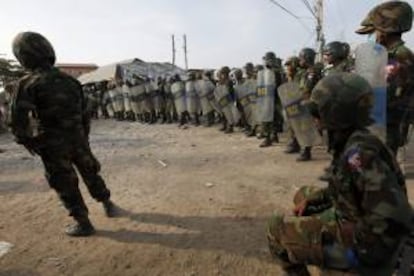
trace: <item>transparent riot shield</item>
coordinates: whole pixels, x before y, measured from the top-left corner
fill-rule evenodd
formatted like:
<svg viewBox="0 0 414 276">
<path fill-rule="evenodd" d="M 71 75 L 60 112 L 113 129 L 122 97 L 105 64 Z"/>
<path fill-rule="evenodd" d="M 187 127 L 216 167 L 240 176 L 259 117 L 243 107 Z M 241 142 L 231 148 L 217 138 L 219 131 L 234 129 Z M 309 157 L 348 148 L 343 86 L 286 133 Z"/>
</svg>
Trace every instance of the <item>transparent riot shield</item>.
<svg viewBox="0 0 414 276">
<path fill-rule="evenodd" d="M 362 76 L 369 82 L 373 89 L 375 98 L 374 107 L 372 111 L 372 117 L 375 122 L 370 128 L 371 131 L 384 141 L 386 137 L 386 106 L 387 92 L 386 69 L 388 61 L 388 54 L 386 48 L 378 44 L 368 42 L 359 45 L 356 50 L 355 69 L 356 73 Z"/>
</svg>

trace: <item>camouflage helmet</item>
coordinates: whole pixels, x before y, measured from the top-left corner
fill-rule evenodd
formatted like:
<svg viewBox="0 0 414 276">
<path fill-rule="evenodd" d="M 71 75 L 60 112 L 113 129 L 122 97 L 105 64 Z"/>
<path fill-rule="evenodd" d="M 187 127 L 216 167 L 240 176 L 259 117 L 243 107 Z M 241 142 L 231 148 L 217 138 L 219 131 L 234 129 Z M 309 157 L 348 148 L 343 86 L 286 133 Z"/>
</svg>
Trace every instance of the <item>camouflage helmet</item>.
<svg viewBox="0 0 414 276">
<path fill-rule="evenodd" d="M 334 41 L 325 45 L 325 46 L 323 49 L 323 54 L 326 55 L 330 55 L 334 61 L 341 60 L 347 57 L 347 51 L 345 47 L 344 43 L 338 41 Z"/>
<path fill-rule="evenodd" d="M 401 1 L 390 1 L 381 4 L 375 7 L 370 11 L 365 19 L 361 23 L 361 25 L 366 27 L 358 30 L 357 29 L 357 33 L 364 34 L 372 32 L 376 30 L 380 31 L 384 33 L 401 33 L 406 32 L 410 30 L 412 26 L 413 16 L 413 11 L 411 6 L 407 2 Z"/>
<path fill-rule="evenodd" d="M 55 61 L 55 53 L 53 48 L 51 44 L 45 37 L 38 33 L 32 32 L 22 32 L 17 35 L 13 40 L 12 47 L 13 53 L 22 66 L 28 69 L 32 69 L 50 67 L 54 65 Z"/>
<path fill-rule="evenodd" d="M 378 6 L 374 13 L 373 20 L 373 24 L 376 30 L 386 33 L 401 33 L 406 32 L 410 30 L 412 26 L 413 16 L 413 11 L 411 6 L 407 2 L 399 1 L 389 1 L 391 2 L 386 2 Z"/>
<path fill-rule="evenodd" d="M 320 81 L 313 90 L 311 100 L 317 105 L 322 124 L 329 129 L 336 130 L 354 128 L 362 128 L 371 124 L 372 120 L 370 116 L 373 105 L 373 92 L 371 87 L 367 81 L 362 77 L 353 73 L 334 73 L 327 76 Z"/>
<path fill-rule="evenodd" d="M 304 48 L 300 51 L 299 56 L 300 60 L 302 57 L 306 63 L 306 64 L 311 65 L 313 65 L 315 61 L 316 53 L 313 49 L 309 48 Z"/>
</svg>

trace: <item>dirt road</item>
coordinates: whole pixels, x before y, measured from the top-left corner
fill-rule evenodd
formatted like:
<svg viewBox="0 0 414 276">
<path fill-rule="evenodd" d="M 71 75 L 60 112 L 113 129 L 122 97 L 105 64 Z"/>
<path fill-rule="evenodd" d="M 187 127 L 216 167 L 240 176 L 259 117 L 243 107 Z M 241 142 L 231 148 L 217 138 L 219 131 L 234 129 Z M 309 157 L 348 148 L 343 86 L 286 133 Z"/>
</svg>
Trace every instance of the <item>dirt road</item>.
<svg viewBox="0 0 414 276">
<path fill-rule="evenodd" d="M 280 275 L 280 269 L 271 260 L 268 253 L 265 232 L 266 221 L 274 210 L 290 211 L 292 194 L 303 184 L 324 185 L 316 179 L 330 160 L 322 147 L 314 151 L 315 161 L 303 164 L 295 162 L 296 156 L 284 155 L 283 150 L 285 143 L 266 149 L 259 149 L 259 140 L 245 137 L 240 133 L 226 135 L 219 133 L 216 128 L 194 127 L 180 129 L 174 125 L 159 125 L 151 126 L 132 123 L 109 121 L 96 121 L 93 126 L 91 144 L 96 155 L 102 164 L 102 174 L 112 192 L 114 201 L 124 209 L 122 217 L 110 219 L 105 217 L 101 205 L 93 201 L 81 183 L 82 191 L 90 211 L 90 217 L 98 231 L 94 237 L 77 239 L 66 237 L 63 233 L 63 227 L 71 221 L 54 192 L 47 187 L 40 158 L 30 156 L 23 148 L 15 144 L 9 135 L 0 135 L 0 149 L 6 150 L 0 156 L 0 241 L 6 241 L 14 245 L 10 252 L 0 258 L 0 275 L 214 275 Z M 414 189 L 410 189 L 410 196 L 414 199 Z"/>
</svg>

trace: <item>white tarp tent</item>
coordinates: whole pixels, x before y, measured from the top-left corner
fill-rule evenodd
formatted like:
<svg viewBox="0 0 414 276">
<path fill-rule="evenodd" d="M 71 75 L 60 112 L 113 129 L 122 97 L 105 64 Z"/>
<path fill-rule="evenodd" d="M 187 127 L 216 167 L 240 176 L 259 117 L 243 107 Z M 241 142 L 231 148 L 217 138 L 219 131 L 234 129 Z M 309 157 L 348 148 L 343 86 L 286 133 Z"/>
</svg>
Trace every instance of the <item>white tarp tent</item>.
<svg viewBox="0 0 414 276">
<path fill-rule="evenodd" d="M 97 82 L 105 80 L 113 80 L 117 78 L 124 79 L 131 79 L 133 75 L 143 76 L 156 79 L 158 76 L 162 76 L 178 74 L 185 77 L 185 70 L 178 67 L 169 63 L 149 62 L 145 62 L 139 59 L 135 58 L 135 59 L 126 60 L 111 64 L 99 67 L 99 68 L 91 72 L 82 75 L 77 79 L 83 84 Z"/>
</svg>

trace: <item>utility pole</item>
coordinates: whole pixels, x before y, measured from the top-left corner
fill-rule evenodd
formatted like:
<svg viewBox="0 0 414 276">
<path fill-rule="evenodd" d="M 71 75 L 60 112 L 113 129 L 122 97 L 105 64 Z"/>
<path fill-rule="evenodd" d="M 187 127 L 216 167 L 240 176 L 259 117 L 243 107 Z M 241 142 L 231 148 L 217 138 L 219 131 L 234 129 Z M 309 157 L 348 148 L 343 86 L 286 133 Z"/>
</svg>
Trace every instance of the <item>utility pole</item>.
<svg viewBox="0 0 414 276">
<path fill-rule="evenodd" d="M 315 7 L 314 6 L 316 17 L 316 35 L 317 33 L 316 41 L 318 57 L 318 61 L 322 61 L 323 53 L 323 48 L 325 43 L 324 32 L 323 34 L 324 13 L 323 9 L 324 5 L 323 4 L 323 0 L 316 0 Z"/>
<path fill-rule="evenodd" d="M 185 33 L 183 36 L 184 47 L 183 45 L 184 52 L 185 64 L 185 69 L 188 70 L 188 64 L 187 49 L 187 39 Z"/>
<path fill-rule="evenodd" d="M 172 35 L 172 65 L 175 65 L 176 54 L 175 43 L 175 37 L 176 36 Z"/>
</svg>

